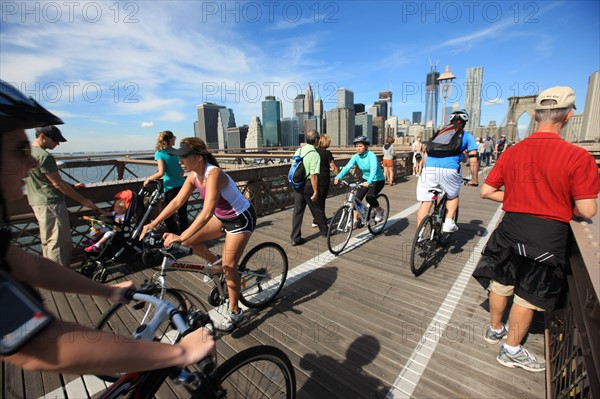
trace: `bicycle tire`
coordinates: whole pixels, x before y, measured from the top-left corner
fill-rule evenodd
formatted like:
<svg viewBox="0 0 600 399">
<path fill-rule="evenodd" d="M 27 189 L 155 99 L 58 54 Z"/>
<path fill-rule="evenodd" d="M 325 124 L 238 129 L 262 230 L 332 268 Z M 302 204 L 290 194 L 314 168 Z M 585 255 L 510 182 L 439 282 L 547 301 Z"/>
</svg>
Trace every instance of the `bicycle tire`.
<svg viewBox="0 0 600 399">
<path fill-rule="evenodd" d="M 238 268 L 241 280 L 241 287 L 239 299 L 241 303 L 249 308 L 262 308 L 270 304 L 277 296 L 284 286 L 288 270 L 288 259 L 284 249 L 278 244 L 271 242 L 266 242 L 258 245 L 251 249 L 243 259 Z"/>
<path fill-rule="evenodd" d="M 271 346 L 256 346 L 247 349 L 233 356 L 220 365 L 212 374 L 217 380 L 221 388 L 227 391 L 227 395 L 222 397 L 251 398 L 261 398 L 276 399 L 281 398 L 294 399 L 296 395 L 296 379 L 293 367 L 287 355 L 278 348 Z"/>
<path fill-rule="evenodd" d="M 380 222 L 375 222 L 371 217 L 375 210 L 371 207 L 369 210 L 369 220 L 372 220 L 368 225 L 368 230 L 374 235 L 379 235 L 384 229 L 388 220 L 389 216 L 389 201 L 388 197 L 384 194 L 379 194 L 376 198 L 379 204 L 384 210 L 384 217 Z"/>
<path fill-rule="evenodd" d="M 353 208 L 350 206 L 343 206 L 336 211 L 329 224 L 327 235 L 327 243 L 329 251 L 336 256 L 344 250 L 352 234 L 353 228 Z"/>
<path fill-rule="evenodd" d="M 154 306 L 143 302 L 139 302 L 131 305 L 125 305 L 118 303 L 111 306 L 100 318 L 94 327 L 97 330 L 109 331 L 121 336 L 131 337 L 134 331 L 142 324 L 142 320 L 147 318 L 152 314 Z M 175 305 L 182 311 L 188 311 L 188 304 L 181 294 L 176 289 L 167 288 L 163 298 Z M 174 336 L 169 333 L 176 329 L 168 321 L 159 327 L 155 340 L 164 342 L 173 343 L 178 341 L 179 336 Z M 113 382 L 122 376 L 122 372 L 109 375 L 96 375 L 101 379 L 108 382 Z M 159 291 L 153 294 L 158 297 Z"/>
<path fill-rule="evenodd" d="M 416 276 L 418 276 L 424 272 L 426 268 L 434 264 L 432 261 L 435 257 L 437 244 L 437 240 L 433 218 L 430 214 L 422 220 L 417 229 L 414 237 L 411 252 L 410 265 L 412 273 Z"/>
</svg>

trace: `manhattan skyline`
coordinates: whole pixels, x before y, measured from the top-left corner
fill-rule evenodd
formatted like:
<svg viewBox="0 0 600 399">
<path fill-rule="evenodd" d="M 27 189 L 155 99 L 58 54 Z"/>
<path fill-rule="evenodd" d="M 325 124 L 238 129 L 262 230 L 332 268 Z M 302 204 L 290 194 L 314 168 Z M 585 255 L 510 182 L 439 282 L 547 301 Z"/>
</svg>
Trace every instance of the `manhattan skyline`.
<svg viewBox="0 0 600 399">
<path fill-rule="evenodd" d="M 56 151 L 67 152 L 96 150 L 153 149 L 158 131 L 171 130 L 180 138 L 192 135 L 197 106 L 208 101 L 234 110 L 237 125 L 250 124 L 252 116 L 261 116 L 261 104 L 269 94 L 283 101 L 283 119 L 292 116 L 292 102 L 310 83 L 315 98 L 322 98 L 324 112 L 336 107 L 336 90 L 344 87 L 354 92 L 354 102 L 370 106 L 379 99 L 379 92 L 391 90 L 393 115 L 411 120 L 413 112 L 425 113 L 425 76 L 434 62 L 440 72 L 448 65 L 456 78 L 455 98 L 448 98 L 448 105 L 464 106 L 467 68 L 482 66 L 484 70 L 481 103 L 481 126 L 493 120 L 502 124 L 507 111 L 507 99 L 512 96 L 531 95 L 553 85 L 569 85 L 576 91 L 578 112 L 584 111 L 588 77 L 600 68 L 598 2 L 394 2 L 390 1 L 316 2 L 63 2 L 3 2 L 0 36 L 0 77 L 23 90 L 66 121 L 61 128 L 67 139 Z M 442 104 L 439 98 L 438 121 Z"/>
</svg>

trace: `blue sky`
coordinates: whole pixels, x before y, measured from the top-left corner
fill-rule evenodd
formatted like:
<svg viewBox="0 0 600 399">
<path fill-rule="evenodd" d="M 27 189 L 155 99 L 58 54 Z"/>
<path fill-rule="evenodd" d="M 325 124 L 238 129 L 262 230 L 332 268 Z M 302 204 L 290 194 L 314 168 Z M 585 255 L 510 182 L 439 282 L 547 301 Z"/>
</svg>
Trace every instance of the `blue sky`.
<svg viewBox="0 0 600 399">
<path fill-rule="evenodd" d="M 284 100 L 284 116 L 291 116 L 291 100 L 311 83 L 315 93 L 319 91 L 326 110 L 335 107 L 334 91 L 341 86 L 355 91 L 355 102 L 371 105 L 381 91 L 393 89 L 393 113 L 401 118 L 411 118 L 413 111 L 424 111 L 424 80 L 432 61 L 442 72 L 447 64 L 456 76 L 456 90 L 447 103 L 463 105 L 466 68 L 483 65 L 483 94 L 481 123 L 504 122 L 508 96 L 535 94 L 541 88 L 567 84 L 576 90 L 578 111 L 583 112 L 589 75 L 600 68 L 600 1 L 455 2 L 391 1 L 294 2 L 274 1 L 143 1 L 41 2 L 1 1 L 0 77 L 18 86 L 64 119 L 63 133 L 69 141 L 56 149 L 61 152 L 153 149 L 158 131 L 171 129 L 180 138 L 192 135 L 197 105 L 207 100 L 233 108 L 238 125 L 248 124 L 253 115 L 261 116 L 261 102 L 267 94 Z"/>
</svg>

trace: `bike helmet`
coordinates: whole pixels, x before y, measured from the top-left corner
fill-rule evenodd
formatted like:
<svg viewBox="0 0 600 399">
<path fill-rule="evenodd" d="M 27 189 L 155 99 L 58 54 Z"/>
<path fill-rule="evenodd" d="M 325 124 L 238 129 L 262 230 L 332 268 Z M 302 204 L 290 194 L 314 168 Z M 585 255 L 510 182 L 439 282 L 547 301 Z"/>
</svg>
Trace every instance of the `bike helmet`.
<svg viewBox="0 0 600 399">
<path fill-rule="evenodd" d="M 24 95 L 16 88 L 3 80 L 0 80 L 0 133 L 3 133 L 19 129 L 26 129 L 44 126 L 63 124 L 64 122 L 59 118 L 45 109 L 32 98 Z"/>
<path fill-rule="evenodd" d="M 452 123 L 455 119 L 459 118 L 463 120 L 464 122 L 465 123 L 469 121 L 469 116 L 467 112 L 463 109 L 455 111 L 450 115 L 449 123 Z"/>
<path fill-rule="evenodd" d="M 370 145 L 370 141 L 368 137 L 363 135 L 357 137 L 353 140 L 353 144 L 362 143 L 368 146 Z"/>
</svg>

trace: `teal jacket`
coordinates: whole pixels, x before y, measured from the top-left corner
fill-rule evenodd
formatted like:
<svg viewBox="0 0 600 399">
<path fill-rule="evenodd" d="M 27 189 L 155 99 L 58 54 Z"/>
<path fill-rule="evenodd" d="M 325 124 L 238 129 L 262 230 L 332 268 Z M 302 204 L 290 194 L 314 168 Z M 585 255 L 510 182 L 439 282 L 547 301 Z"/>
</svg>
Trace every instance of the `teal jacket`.
<svg viewBox="0 0 600 399">
<path fill-rule="evenodd" d="M 355 154 L 339 173 L 335 178 L 340 179 L 346 175 L 353 166 L 357 165 L 363 174 L 363 178 L 370 186 L 373 182 L 380 181 L 384 181 L 385 179 L 382 169 L 375 154 L 368 149 L 362 156 Z"/>
</svg>

